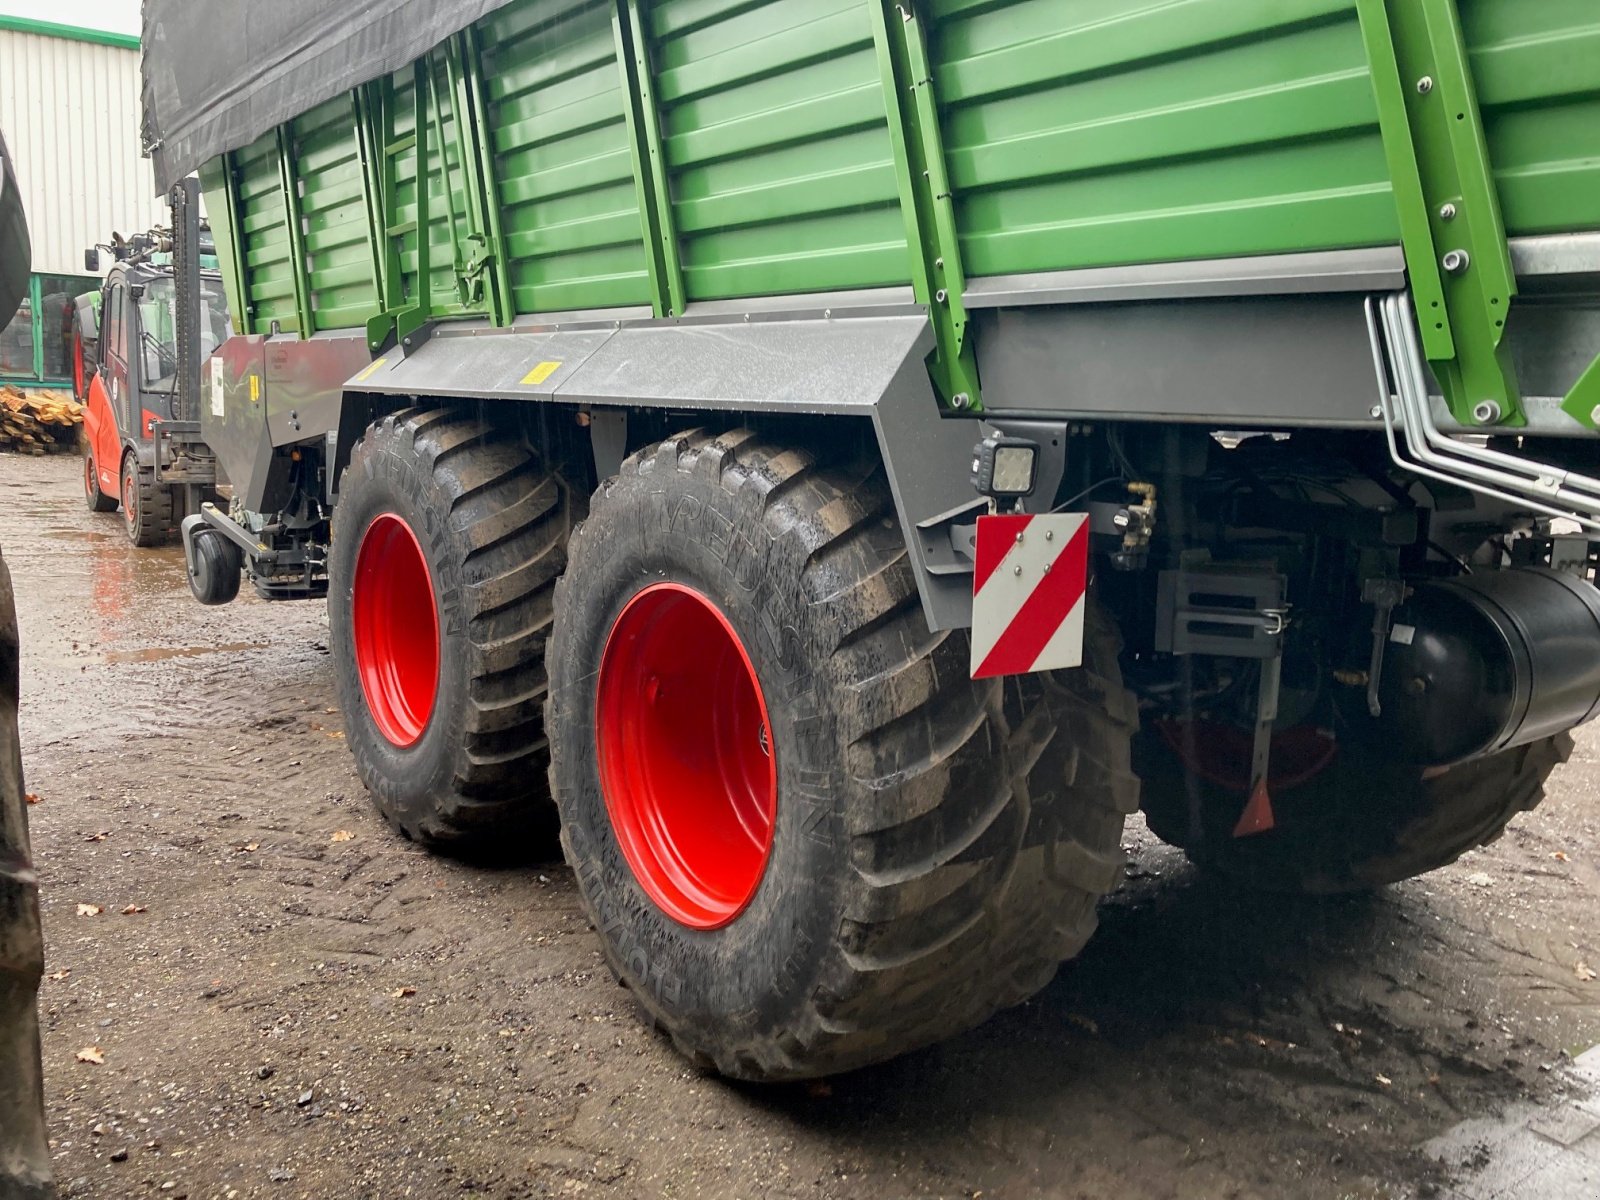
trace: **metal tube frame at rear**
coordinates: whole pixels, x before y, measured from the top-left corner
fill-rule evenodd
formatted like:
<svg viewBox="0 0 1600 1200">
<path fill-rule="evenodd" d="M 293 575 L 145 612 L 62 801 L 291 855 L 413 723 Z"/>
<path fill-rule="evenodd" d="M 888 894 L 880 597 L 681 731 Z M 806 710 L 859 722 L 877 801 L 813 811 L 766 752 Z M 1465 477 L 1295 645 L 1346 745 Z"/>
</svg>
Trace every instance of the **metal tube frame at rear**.
<svg viewBox="0 0 1600 1200">
<path fill-rule="evenodd" d="M 1404 470 L 1538 511 L 1548 516 L 1572 519 L 1588 530 L 1600 532 L 1600 480 L 1558 466 L 1513 456 L 1444 434 L 1434 422 L 1410 293 L 1401 292 L 1367 299 L 1366 314 L 1387 441 L 1392 458 Z"/>
</svg>

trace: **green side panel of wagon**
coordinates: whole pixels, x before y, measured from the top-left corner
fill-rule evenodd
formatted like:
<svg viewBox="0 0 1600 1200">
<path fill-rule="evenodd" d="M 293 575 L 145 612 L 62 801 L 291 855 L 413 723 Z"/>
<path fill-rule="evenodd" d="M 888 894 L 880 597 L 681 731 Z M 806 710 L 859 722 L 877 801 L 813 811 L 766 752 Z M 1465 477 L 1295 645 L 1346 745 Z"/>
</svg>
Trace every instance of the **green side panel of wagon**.
<svg viewBox="0 0 1600 1200">
<path fill-rule="evenodd" d="M 333 100 L 228 157 L 247 328 L 296 330 L 304 306 L 315 329 L 357 326 L 396 298 L 433 316 L 536 313 L 751 296 L 906 284 L 931 247 L 909 245 L 895 157 L 907 103 L 887 105 L 871 0 L 516 0 L 453 41 L 482 100 L 470 131 L 456 127 L 457 81 L 446 78 L 444 49 L 429 54 L 424 206 L 418 205 L 412 70 L 388 78 L 377 140 L 395 151 L 387 230 L 365 215 L 356 103 Z M 957 274 L 975 276 L 1397 244 L 1402 234 L 1355 0 L 925 0 L 917 6 L 938 118 L 930 135 L 949 177 Z M 1600 12 L 1590 0 L 1458 0 L 1505 229 L 1511 236 L 1600 229 Z M 390 248 L 398 251 L 398 287 L 387 297 L 374 276 Z M 215 163 L 205 177 L 211 212 L 228 196 Z M 296 186 L 287 195 L 279 173 L 286 140 Z M 494 279 L 463 281 L 487 255 Z M 297 288 L 294 239 L 301 238 L 307 262 Z M 403 228 L 424 209 L 424 230 Z"/>
<path fill-rule="evenodd" d="M 685 288 L 690 301 L 903 284 L 911 274 L 869 7 L 863 0 L 768 0 L 661 0 L 645 7 L 646 35 Z"/>
<path fill-rule="evenodd" d="M 316 330 L 344 329 L 362 326 L 378 312 L 378 294 L 373 272 L 372 234 L 364 197 L 363 173 L 350 99 L 343 97 L 319 106 L 292 123 L 293 155 L 299 188 L 313 325 Z"/>
<path fill-rule="evenodd" d="M 1052 0 L 934 0 L 932 58 L 968 276 L 1394 244 L 1399 235 L 1359 25 L 1350 0 L 1193 0 L 1178 4 L 1062 3 Z"/>
<path fill-rule="evenodd" d="M 479 27 L 493 177 L 515 312 L 529 313 L 646 305 L 652 297 L 627 109 L 628 95 L 620 62 L 613 0 L 522 0 L 497 12 Z"/>
</svg>

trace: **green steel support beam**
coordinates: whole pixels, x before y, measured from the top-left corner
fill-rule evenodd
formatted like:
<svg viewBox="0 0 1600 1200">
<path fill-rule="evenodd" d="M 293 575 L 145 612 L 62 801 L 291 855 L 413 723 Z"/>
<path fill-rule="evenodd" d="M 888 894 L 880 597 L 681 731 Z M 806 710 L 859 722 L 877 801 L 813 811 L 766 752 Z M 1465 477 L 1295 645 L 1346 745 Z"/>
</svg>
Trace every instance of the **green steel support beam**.
<svg viewBox="0 0 1600 1200">
<path fill-rule="evenodd" d="M 637 195 L 640 206 L 655 315 L 662 318 L 681 315 L 687 302 L 673 217 L 670 189 L 663 148 L 645 25 L 638 0 L 616 0 L 613 25 L 627 106 L 626 115 Z"/>
<path fill-rule="evenodd" d="M 488 295 L 493 323 L 498 326 L 508 325 L 514 320 L 515 310 L 501 208 L 492 136 L 488 121 L 488 93 L 482 74 L 482 51 L 476 27 L 468 27 L 451 44 L 451 62 L 458 125 L 470 125 L 471 143 L 475 153 L 475 169 L 469 176 L 476 190 L 476 204 L 485 217 L 485 265 L 489 278 Z"/>
<path fill-rule="evenodd" d="M 911 261 L 913 289 L 918 301 L 928 306 L 937 345 L 928 366 L 939 399 L 948 409 L 972 412 L 983 411 L 974 349 L 967 337 L 968 319 L 963 300 L 965 281 L 952 194 L 943 154 L 937 102 L 923 23 L 907 0 L 869 0 L 874 36 L 887 104 L 890 136 Z"/>
<path fill-rule="evenodd" d="M 434 52 L 430 52 L 421 59 L 428 74 L 430 101 L 429 107 L 433 133 L 439 148 L 439 177 L 442 191 L 456 284 L 457 304 L 465 306 L 468 289 L 465 279 L 467 246 L 472 233 L 470 214 L 458 214 L 449 163 L 449 148 L 445 134 L 443 100 L 437 77 L 438 63 Z M 458 163 L 463 148 L 458 140 Z"/>
<path fill-rule="evenodd" d="M 414 192 L 416 211 L 414 226 L 417 251 L 416 285 L 409 306 L 402 306 L 394 314 L 395 336 L 403 345 L 432 318 L 432 277 L 430 231 L 430 185 L 428 175 L 428 137 L 430 80 L 426 56 L 413 64 L 413 134 L 410 140 L 416 163 Z M 386 217 L 397 217 L 394 202 L 398 190 L 395 180 L 395 157 L 406 149 L 406 139 L 400 139 L 385 147 L 386 163 L 385 183 Z M 391 227 L 390 232 L 394 237 L 403 237 L 406 227 L 402 223 Z"/>
<path fill-rule="evenodd" d="M 39 273 L 32 273 L 29 278 L 28 296 L 30 309 L 32 375 L 35 380 L 42 380 L 44 375 L 43 335 L 44 321 L 42 310 L 42 294 L 41 279 Z"/>
<path fill-rule="evenodd" d="M 1455 0 L 1356 0 L 1366 46 L 1424 352 L 1455 418 L 1465 424 L 1520 428 L 1525 422 L 1504 331 L 1516 284 Z"/>
<path fill-rule="evenodd" d="M 352 92 L 353 118 L 361 173 L 363 198 L 368 220 L 368 236 L 376 308 L 381 312 L 386 309 L 386 281 L 385 238 L 381 235 L 384 224 L 381 184 L 381 137 L 373 110 L 374 92 L 370 84 L 356 87 Z"/>
<path fill-rule="evenodd" d="M 281 184 L 285 210 L 285 220 L 290 248 L 291 266 L 297 317 L 298 332 L 301 338 L 309 338 L 314 331 L 304 238 L 304 230 L 290 124 L 278 126 L 276 133 Z"/>
<path fill-rule="evenodd" d="M 229 152 L 201 168 L 202 187 L 206 192 L 222 194 L 224 203 L 210 217 L 219 246 L 226 245 L 228 253 L 219 259 L 230 311 L 238 317 L 237 332 L 244 333 L 253 332 L 254 308 L 248 292 L 243 230 L 238 190 L 237 171 L 234 155 Z"/>
<path fill-rule="evenodd" d="M 1600 357 L 1583 373 L 1562 404 L 1563 410 L 1581 423 L 1593 429 L 1600 429 Z"/>
</svg>

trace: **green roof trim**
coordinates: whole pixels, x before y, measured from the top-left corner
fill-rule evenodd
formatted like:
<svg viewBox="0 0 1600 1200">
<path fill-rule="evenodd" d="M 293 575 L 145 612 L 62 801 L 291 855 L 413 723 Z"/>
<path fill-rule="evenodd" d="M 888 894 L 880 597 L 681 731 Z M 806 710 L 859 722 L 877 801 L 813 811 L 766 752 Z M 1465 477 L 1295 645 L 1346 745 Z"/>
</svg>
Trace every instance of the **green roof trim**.
<svg viewBox="0 0 1600 1200">
<path fill-rule="evenodd" d="M 10 31 L 111 46 L 118 48 L 138 51 L 140 42 L 137 36 L 84 28 L 59 23 L 9 15 L 0 15 L 0 31 Z"/>
</svg>

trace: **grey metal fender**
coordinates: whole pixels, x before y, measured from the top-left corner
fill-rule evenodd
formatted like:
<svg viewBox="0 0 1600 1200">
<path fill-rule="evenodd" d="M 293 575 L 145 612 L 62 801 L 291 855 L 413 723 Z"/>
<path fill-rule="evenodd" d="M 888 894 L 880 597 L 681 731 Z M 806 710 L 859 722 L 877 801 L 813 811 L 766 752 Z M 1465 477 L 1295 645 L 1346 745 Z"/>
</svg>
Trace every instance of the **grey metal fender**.
<svg viewBox="0 0 1600 1200">
<path fill-rule="evenodd" d="M 984 506 L 969 486 L 971 448 L 981 435 L 977 421 L 942 416 L 924 365 L 933 341 L 925 313 L 910 306 L 848 317 L 777 315 L 565 325 L 519 325 L 502 331 L 474 324 L 440 325 L 418 348 L 382 356 L 349 378 L 347 403 L 354 395 L 557 402 L 602 410 L 659 409 L 852 417 L 871 420 L 888 475 L 927 617 L 935 631 L 971 624 L 971 560 L 951 551 L 949 517 L 975 513 Z"/>
</svg>

